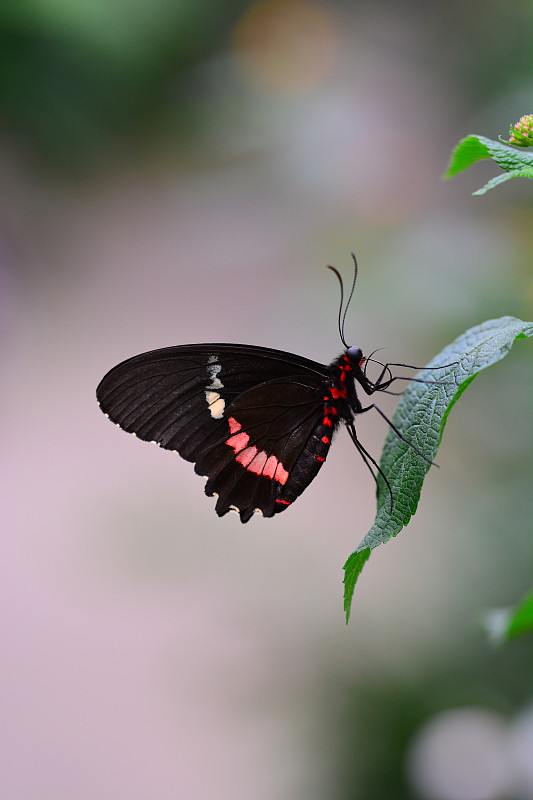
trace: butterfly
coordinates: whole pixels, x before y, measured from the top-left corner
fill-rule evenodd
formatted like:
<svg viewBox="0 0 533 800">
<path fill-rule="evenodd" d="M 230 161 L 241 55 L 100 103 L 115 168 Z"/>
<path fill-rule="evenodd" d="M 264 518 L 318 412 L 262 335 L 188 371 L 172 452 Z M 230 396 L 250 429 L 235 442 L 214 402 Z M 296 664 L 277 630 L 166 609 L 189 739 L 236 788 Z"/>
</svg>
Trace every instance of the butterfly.
<svg viewBox="0 0 533 800">
<path fill-rule="evenodd" d="M 382 475 L 392 500 L 391 487 L 378 464 L 358 439 L 354 423 L 358 415 L 376 409 L 401 439 L 405 438 L 374 402 L 364 406 L 358 394 L 359 388 L 369 397 L 378 392 L 388 392 L 391 384 L 403 376 L 393 376 L 391 367 L 409 365 L 379 362 L 371 356 L 365 358 L 359 346 L 348 346 L 344 337 L 344 321 L 357 279 L 357 261 L 352 253 L 355 267 L 352 288 L 341 319 L 343 304 L 343 282 L 338 270 L 329 266 L 340 282 L 339 333 L 345 350 L 328 365 L 280 350 L 241 344 L 203 344 L 181 345 L 154 350 L 130 358 L 111 369 L 97 387 L 97 398 L 102 411 L 122 429 L 144 440 L 153 442 L 195 464 L 195 472 L 206 478 L 205 494 L 216 497 L 215 510 L 219 516 L 235 510 L 244 524 L 257 512 L 268 518 L 287 509 L 315 478 L 326 459 L 336 432 L 344 426 L 377 483 L 376 471 Z M 369 361 L 381 365 L 381 371 L 374 382 L 366 375 Z"/>
</svg>

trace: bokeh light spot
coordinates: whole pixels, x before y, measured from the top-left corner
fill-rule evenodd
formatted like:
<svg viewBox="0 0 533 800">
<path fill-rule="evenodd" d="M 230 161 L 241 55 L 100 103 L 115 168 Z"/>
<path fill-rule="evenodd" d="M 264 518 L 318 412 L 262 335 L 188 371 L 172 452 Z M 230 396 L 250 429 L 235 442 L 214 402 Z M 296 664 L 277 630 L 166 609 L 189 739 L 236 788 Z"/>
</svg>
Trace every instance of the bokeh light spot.
<svg viewBox="0 0 533 800">
<path fill-rule="evenodd" d="M 273 91 L 292 93 L 306 92 L 323 83 L 331 73 L 339 47 L 338 37 L 332 15 L 327 9 L 305 0 L 261 0 L 250 7 L 239 20 L 233 32 L 233 49 L 240 68 L 249 80 Z"/>
<path fill-rule="evenodd" d="M 429 800 L 497 800 L 506 795 L 509 780 L 508 737 L 508 726 L 502 719 L 488 710 L 475 708 L 464 708 L 447 711 L 432 718 L 420 731 L 412 747 L 409 762 L 410 779 L 419 797 Z"/>
</svg>

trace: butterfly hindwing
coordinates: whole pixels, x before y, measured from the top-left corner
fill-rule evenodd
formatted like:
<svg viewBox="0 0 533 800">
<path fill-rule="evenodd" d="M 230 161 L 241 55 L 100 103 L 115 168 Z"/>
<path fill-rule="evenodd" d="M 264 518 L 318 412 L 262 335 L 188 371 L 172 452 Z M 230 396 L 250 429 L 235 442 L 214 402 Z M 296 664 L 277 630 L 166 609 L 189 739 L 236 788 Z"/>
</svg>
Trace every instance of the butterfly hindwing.
<svg viewBox="0 0 533 800">
<path fill-rule="evenodd" d="M 207 344 L 165 348 L 140 355 L 121 363 L 104 377 L 96 392 L 102 410 L 123 429 L 164 448 L 177 451 L 185 459 L 196 462 L 196 471 L 207 477 L 206 493 L 217 495 L 217 512 L 220 516 L 231 509 L 238 510 L 244 522 L 258 509 L 267 516 L 284 509 L 310 482 L 323 462 L 327 448 L 323 441 L 323 392 L 328 380 L 327 366 L 281 351 L 243 345 Z"/>
<path fill-rule="evenodd" d="M 227 409 L 227 429 L 223 439 L 214 434 L 206 441 L 198 454 L 195 470 L 200 474 L 207 476 L 206 493 L 218 495 L 216 509 L 220 516 L 232 508 L 239 511 L 244 522 L 255 512 L 260 510 L 266 517 L 283 510 L 299 495 L 317 473 L 325 456 L 308 464 L 306 449 L 313 438 L 313 432 L 322 427 L 324 414 L 319 382 L 315 379 L 305 382 L 284 378 L 257 385 L 239 396 Z M 327 451 L 323 443 L 312 450 L 320 456 L 322 448 Z M 297 474 L 300 480 L 293 480 Z"/>
</svg>

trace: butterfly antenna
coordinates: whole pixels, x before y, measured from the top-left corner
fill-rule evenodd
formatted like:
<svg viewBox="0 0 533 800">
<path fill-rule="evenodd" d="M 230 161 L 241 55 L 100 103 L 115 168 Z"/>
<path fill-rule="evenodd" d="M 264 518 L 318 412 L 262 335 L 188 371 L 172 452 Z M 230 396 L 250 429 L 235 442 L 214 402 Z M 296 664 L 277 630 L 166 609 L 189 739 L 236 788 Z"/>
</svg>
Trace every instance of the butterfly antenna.
<svg viewBox="0 0 533 800">
<path fill-rule="evenodd" d="M 344 311 L 342 321 L 342 339 L 345 343 L 344 336 L 344 328 L 347 311 L 353 296 L 355 288 L 358 270 L 357 260 L 355 255 L 353 252 L 351 253 L 354 263 L 354 275 L 351 290 Z"/>
<path fill-rule="evenodd" d="M 342 277 L 339 272 L 335 267 L 328 265 L 328 268 L 335 273 L 339 282 L 341 295 L 338 318 L 338 327 L 340 338 L 345 348 L 349 348 L 344 336 L 344 330 L 346 315 L 354 292 L 357 276 L 358 267 L 355 255 L 352 251 L 352 257 L 354 261 L 354 277 L 350 293 L 343 312 L 344 293 Z"/>
</svg>

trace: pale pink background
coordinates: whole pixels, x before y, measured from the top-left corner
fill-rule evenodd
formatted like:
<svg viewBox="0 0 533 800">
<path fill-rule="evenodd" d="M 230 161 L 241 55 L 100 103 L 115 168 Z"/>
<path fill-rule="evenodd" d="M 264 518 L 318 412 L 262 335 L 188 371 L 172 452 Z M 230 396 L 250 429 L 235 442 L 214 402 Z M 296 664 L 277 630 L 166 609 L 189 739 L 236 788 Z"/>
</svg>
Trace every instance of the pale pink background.
<svg viewBox="0 0 533 800">
<path fill-rule="evenodd" d="M 351 624 L 346 629 L 342 609 L 342 564 L 372 523 L 375 506 L 373 481 L 345 436 L 340 437 L 319 477 L 294 507 L 274 520 L 253 519 L 245 528 L 234 514 L 218 520 L 190 463 L 127 436 L 104 419 L 95 402 L 96 383 L 114 363 L 147 349 L 196 341 L 236 341 L 283 348 L 326 362 L 341 350 L 336 329 L 338 289 L 324 265 L 334 263 L 350 280 L 352 248 L 360 260 L 359 284 L 346 325 L 347 337 L 366 351 L 384 345 L 389 358 L 423 364 L 451 339 L 489 314 L 516 313 L 509 280 L 524 244 L 513 219 L 469 196 L 492 173 L 486 168 L 448 184 L 440 181 L 452 145 L 476 120 L 465 120 L 455 97 L 456 129 L 448 118 L 450 107 L 434 101 L 452 91 L 443 76 L 422 70 L 423 36 L 393 9 L 374 17 L 368 9 L 348 25 L 331 10 L 337 37 L 335 69 L 313 91 L 282 98 L 238 71 L 230 52 L 205 68 L 234 91 L 247 111 L 239 121 L 213 114 L 191 167 L 188 153 L 120 164 L 79 187 L 28 168 L 15 149 L 0 153 L 3 178 L 1 413 L 2 470 L 1 641 L 1 796 L 9 800 L 149 800 L 270 800 L 327 798 L 336 767 L 323 747 L 328 735 L 321 713 L 336 682 L 408 673 L 430 653 L 446 653 L 463 620 L 487 600 L 492 571 L 465 578 L 483 532 L 472 524 L 468 482 L 505 450 L 504 435 L 518 448 L 523 434 L 495 431 L 499 406 L 481 377 L 452 415 L 436 470 L 428 478 L 419 513 L 407 532 L 374 554 L 357 589 Z M 362 442 L 378 456 L 386 426 L 369 415 L 358 424 Z M 520 295 L 531 313 L 531 279 L 522 279 Z M 391 29 L 403 46 L 390 47 Z"/>
</svg>

